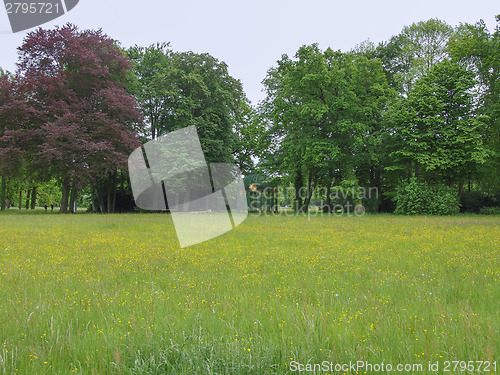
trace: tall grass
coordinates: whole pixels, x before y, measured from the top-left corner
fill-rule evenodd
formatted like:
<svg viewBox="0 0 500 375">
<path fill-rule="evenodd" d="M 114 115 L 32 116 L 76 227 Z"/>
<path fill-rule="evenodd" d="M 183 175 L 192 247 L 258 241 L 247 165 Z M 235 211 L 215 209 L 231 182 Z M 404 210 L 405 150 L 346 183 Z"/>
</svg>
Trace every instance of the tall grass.
<svg viewBox="0 0 500 375">
<path fill-rule="evenodd" d="M 59 215 L 42 212 L 30 215 L 11 212 L 0 217 L 0 374 L 289 374 L 291 361 L 306 363 L 365 361 L 372 363 L 418 363 L 479 360 L 500 361 L 500 219 L 496 217 L 399 217 L 395 216 L 335 217 L 326 215 L 314 217 L 250 217 L 235 230 L 213 240 L 183 249 L 179 248 L 170 216 L 155 214 L 105 215 Z"/>
</svg>

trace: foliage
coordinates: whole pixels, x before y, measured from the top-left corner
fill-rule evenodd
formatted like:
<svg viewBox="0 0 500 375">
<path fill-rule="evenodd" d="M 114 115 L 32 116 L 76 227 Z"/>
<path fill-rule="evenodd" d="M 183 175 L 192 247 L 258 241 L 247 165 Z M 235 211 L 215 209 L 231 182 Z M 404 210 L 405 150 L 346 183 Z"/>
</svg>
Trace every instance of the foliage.
<svg viewBox="0 0 500 375">
<path fill-rule="evenodd" d="M 480 214 L 491 215 L 500 215 L 500 206 L 494 206 L 492 207 L 482 207 L 480 210 Z"/>
<path fill-rule="evenodd" d="M 500 190 L 500 174 L 491 174 L 491 170 L 500 170 L 500 15 L 496 17 L 498 24 L 494 33 L 490 33 L 482 20 L 474 25 L 468 24 L 459 25 L 449 43 L 450 54 L 453 59 L 465 65 L 474 74 L 477 87 L 476 98 L 478 105 L 478 112 L 485 116 L 485 127 L 483 135 L 485 145 L 491 150 L 491 154 L 480 170 L 480 180 L 482 188 L 490 193 Z"/>
<path fill-rule="evenodd" d="M 0 144 L 5 153 L 19 153 L 26 166 L 30 178 L 42 182 L 51 177 L 56 178 L 61 182 L 63 191 L 61 211 L 66 213 L 70 189 L 72 190 L 72 203 L 76 197 L 77 191 L 91 182 L 105 177 L 126 166 L 127 155 L 138 143 L 134 133 L 141 119 L 135 100 L 126 92 L 124 83 L 131 66 L 114 41 L 100 31 L 81 30 L 70 24 L 50 30 L 39 29 L 28 34 L 19 50 L 19 62 L 15 82 L 19 86 L 12 91 L 13 98 L 0 108 L 0 112 L 8 114 L 10 106 L 16 105 L 17 111 L 12 114 L 7 129 L 0 140 Z"/>
<path fill-rule="evenodd" d="M 431 19 L 427 21 L 423 21 L 404 27 L 401 33 L 395 36 L 391 37 L 389 41 L 380 44 L 372 55 L 376 56 L 382 61 L 388 76 L 389 81 L 398 92 L 405 96 L 411 91 L 415 82 L 426 74 L 431 70 L 433 66 L 444 60 L 448 57 L 447 48 L 447 43 L 453 32 L 452 27 L 438 19 Z"/>
<path fill-rule="evenodd" d="M 402 99 L 393 107 L 390 132 L 393 143 L 391 153 L 395 163 L 414 163 L 414 176 L 419 177 L 421 173 L 427 181 L 434 182 L 457 183 L 461 185 L 477 171 L 478 166 L 485 162 L 490 152 L 483 144 L 484 120 L 475 113 L 471 91 L 474 86 L 474 76 L 461 65 L 446 60 L 434 66 L 429 73 L 417 81 L 414 88 L 409 94 L 407 99 Z"/>
<path fill-rule="evenodd" d="M 463 192 L 460 201 L 460 211 L 468 213 L 479 213 L 482 208 L 491 207 L 499 204 L 499 202 L 494 198 L 485 193 L 478 191 L 471 191 L 469 192 Z"/>
<path fill-rule="evenodd" d="M 395 214 L 416 215 L 416 214 L 445 215 L 456 214 L 459 210 L 459 206 L 458 197 L 455 191 L 451 188 L 441 185 L 431 185 L 413 178 L 409 182 L 401 184 L 397 190 L 395 198 L 396 204 Z"/>
<path fill-rule="evenodd" d="M 163 43 L 144 48 L 136 46 L 128 50 L 127 54 L 134 62 L 139 84 L 136 91 L 136 96 L 145 115 L 150 132 L 145 137 L 152 139 L 168 132 L 193 125 L 197 127 L 202 147 L 209 162 L 234 162 L 233 154 L 240 146 L 234 132 L 240 128 L 240 124 L 248 124 L 248 115 L 249 107 L 240 82 L 229 75 L 227 65 L 209 54 L 199 54 L 192 52 L 175 52 L 170 49 L 168 44 Z"/>
<path fill-rule="evenodd" d="M 56 178 L 62 189 L 62 211 L 79 199 L 77 193 L 89 194 L 93 211 L 113 211 L 118 200 L 127 208 L 131 198 L 125 160 L 132 148 L 173 130 L 195 124 L 208 162 L 236 163 L 246 176 L 262 173 L 281 186 L 293 186 L 296 196 L 283 198 L 298 211 L 308 212 L 308 206 L 325 197 L 324 206 L 332 207 L 331 190 L 353 181 L 365 189 L 377 188 L 380 195 L 373 199 L 363 199 L 366 211 L 391 211 L 399 181 L 415 177 L 429 185 L 449 185 L 461 196 L 466 185 L 492 197 L 500 188 L 500 178 L 493 171 L 500 169 L 500 27 L 490 33 L 482 20 L 474 25 L 461 24 L 454 29 L 440 19 L 431 19 L 404 27 L 399 34 L 378 46 L 366 40 L 349 52 L 322 50 L 315 44 L 301 46 L 293 57 L 284 54 L 263 80 L 267 98 L 254 107 L 247 99 L 240 81 L 231 76 L 225 63 L 206 53 L 174 51 L 168 43 L 159 43 L 146 47 L 137 46 L 124 50 L 101 31 L 80 30 L 71 25 L 48 30 L 40 29 L 29 34 L 20 49 L 17 75 L 0 71 L 0 199 L 3 209 L 7 200 L 30 200 L 33 208 L 41 198 L 41 185 Z"/>
<path fill-rule="evenodd" d="M 245 176 L 251 174 L 256 171 L 256 161 L 260 159 L 269 145 L 269 141 L 262 117 L 260 113 L 248 103 L 244 102 L 242 108 L 240 119 L 235 125 L 233 129 L 235 137 L 236 138 L 233 153 L 236 164 Z"/>
<path fill-rule="evenodd" d="M 376 143 L 371 136 L 379 130 L 381 113 L 391 92 L 379 62 L 354 54 L 346 54 L 328 49 L 323 52 L 315 45 L 301 47 L 293 60 L 285 55 L 278 62 L 278 66 L 269 70 L 265 83 L 268 95 L 264 105 L 264 111 L 269 121 L 268 131 L 274 142 L 270 147 L 271 153 L 265 158 L 264 166 L 281 176 L 288 175 L 297 190 L 307 183 L 307 194 L 303 203 L 297 198 L 299 210 L 306 211 L 315 188 L 321 183 L 329 186 L 336 175 L 340 179 L 355 177 L 355 165 L 365 161 L 369 166 L 376 161 L 374 150 Z"/>
</svg>

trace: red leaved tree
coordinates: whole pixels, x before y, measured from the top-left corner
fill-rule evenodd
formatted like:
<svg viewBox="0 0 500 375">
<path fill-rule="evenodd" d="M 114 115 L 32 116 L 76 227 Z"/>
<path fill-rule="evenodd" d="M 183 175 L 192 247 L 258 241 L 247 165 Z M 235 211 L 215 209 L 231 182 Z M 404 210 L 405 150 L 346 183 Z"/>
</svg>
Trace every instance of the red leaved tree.
<svg viewBox="0 0 500 375">
<path fill-rule="evenodd" d="M 141 114 L 133 97 L 127 93 L 125 85 L 128 73 L 132 68 L 128 60 L 114 42 L 100 30 L 79 30 L 76 26 L 68 24 L 51 30 L 38 29 L 27 36 L 19 50 L 19 60 L 17 74 L 19 89 L 25 99 L 29 118 L 18 122 L 17 128 L 8 132 L 10 148 L 23 150 L 28 172 L 34 175 L 43 174 L 60 180 L 63 194 L 61 212 L 68 212 L 68 199 L 70 199 L 69 212 L 73 211 L 73 204 L 78 190 L 92 182 L 104 178 L 125 167 L 129 153 L 141 144 L 134 133 L 141 124 Z"/>
<path fill-rule="evenodd" d="M 16 143 L 17 130 L 24 128 L 29 121 L 27 120 L 35 114 L 30 113 L 24 95 L 20 89 L 21 87 L 16 78 L 3 73 L 0 77 L 0 176 L 1 180 L 0 189 L 0 206 L 3 211 L 6 206 L 6 184 L 8 178 L 14 178 L 19 179 L 23 173 L 24 167 L 24 159 L 25 153 L 21 146 L 24 140 L 20 139 Z"/>
</svg>

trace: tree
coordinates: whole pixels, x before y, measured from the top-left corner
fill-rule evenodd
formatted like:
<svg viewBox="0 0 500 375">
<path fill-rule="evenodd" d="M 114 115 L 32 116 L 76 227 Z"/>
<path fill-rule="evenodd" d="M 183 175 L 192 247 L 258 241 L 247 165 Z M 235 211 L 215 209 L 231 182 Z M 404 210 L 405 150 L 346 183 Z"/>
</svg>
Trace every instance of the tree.
<svg viewBox="0 0 500 375">
<path fill-rule="evenodd" d="M 475 74 L 476 88 L 476 99 L 477 111 L 485 117 L 484 142 L 492 153 L 481 169 L 481 184 L 491 193 L 500 192 L 500 176 L 491 174 L 491 170 L 500 170 L 500 15 L 495 18 L 499 24 L 492 35 L 482 20 L 474 25 L 462 24 L 457 27 L 454 34 L 450 39 L 448 47 L 451 58 L 464 65 Z"/>
<path fill-rule="evenodd" d="M 391 155 L 399 162 L 413 162 L 414 168 L 413 176 L 435 183 L 444 182 L 451 186 L 457 183 L 459 194 L 461 194 L 463 184 L 471 172 L 484 162 L 488 155 L 488 150 L 484 147 L 482 137 L 484 124 L 474 111 L 474 102 L 471 90 L 474 86 L 474 77 L 472 73 L 459 64 L 446 60 L 432 67 L 429 73 L 418 80 L 406 99 L 402 100 L 393 113 L 393 127 L 390 131 L 391 138 L 395 141 Z"/>
<path fill-rule="evenodd" d="M 23 150 L 15 146 L 13 135 L 19 122 L 26 121 L 30 113 L 19 87 L 17 79 L 8 74 L 0 75 L 0 174 L 1 178 L 0 193 L 0 205 L 2 210 L 5 210 L 6 204 L 7 178 L 20 178 L 24 172 L 24 162 L 23 164 L 24 155 Z"/>
<path fill-rule="evenodd" d="M 409 26 L 405 26 L 400 34 L 394 36 L 386 43 L 381 43 L 377 49 L 376 56 L 380 58 L 388 75 L 389 82 L 403 95 L 407 95 L 411 90 L 416 80 L 424 75 L 436 64 L 442 61 L 448 57 L 447 50 L 447 42 L 453 31 L 452 27 L 438 19 L 431 19 L 427 21 L 415 23 Z"/>
<path fill-rule="evenodd" d="M 244 175 L 249 175 L 255 172 L 255 161 L 259 160 L 269 144 L 269 139 L 265 136 L 267 135 L 262 116 L 258 109 L 253 108 L 247 101 L 242 104 L 242 112 L 235 124 L 233 130 L 236 139 L 233 154 L 236 164 Z"/>
<path fill-rule="evenodd" d="M 153 139 L 165 133 L 192 125 L 196 126 L 208 162 L 234 162 L 233 152 L 239 148 L 234 130 L 245 121 L 244 117 L 248 115 L 248 103 L 243 92 L 241 82 L 229 75 L 226 64 L 207 54 L 198 54 L 191 52 L 175 52 L 170 50 L 167 44 L 163 43 L 145 48 L 135 46 L 127 52 L 135 63 L 135 69 L 139 83 L 136 94 L 146 117 L 150 130 L 146 137 Z"/>
<path fill-rule="evenodd" d="M 145 138 L 155 139 L 158 133 L 169 126 L 166 121 L 166 110 L 165 102 L 170 94 L 169 89 L 169 85 L 165 82 L 164 77 L 171 68 L 171 58 L 172 52 L 168 43 L 159 43 L 146 47 L 135 46 L 125 51 L 127 56 L 134 62 L 134 72 L 137 78 L 137 82 L 133 85 L 132 91 L 135 95 L 137 100 L 140 105 L 143 112 L 145 121 L 148 127 L 148 133 L 143 135 Z"/>
<path fill-rule="evenodd" d="M 17 127 L 2 138 L 10 137 L 10 150 L 17 148 L 23 151 L 29 174 L 39 180 L 56 177 L 62 185 L 61 213 L 68 212 L 68 199 L 73 203 L 79 190 L 87 184 L 116 174 L 117 169 L 125 167 L 129 152 L 140 144 L 134 134 L 142 119 L 135 101 L 126 91 L 125 82 L 131 67 L 130 63 L 113 41 L 100 30 L 80 30 L 75 26 L 69 24 L 52 30 L 39 29 L 28 34 L 19 50 L 17 79 L 26 104 L 29 116 L 16 118 Z M 69 211 L 74 209 L 70 204 Z"/>
<path fill-rule="evenodd" d="M 365 53 L 352 55 L 352 62 L 349 75 L 354 94 L 356 99 L 353 105 L 353 119 L 357 122 L 365 125 L 366 129 L 355 149 L 353 156 L 357 179 L 360 185 L 365 187 L 376 188 L 381 192 L 384 179 L 384 168 L 388 161 L 383 149 L 383 142 L 385 117 L 388 109 L 389 103 L 396 98 L 396 93 L 390 86 L 384 73 L 382 65 L 378 59 L 370 58 L 372 50 L 368 49 Z M 375 198 L 368 209 L 377 211 L 380 201 Z"/>
<path fill-rule="evenodd" d="M 276 140 L 275 144 L 271 146 L 272 154 L 266 164 L 277 173 L 288 176 L 295 184 L 297 208 L 302 211 L 307 210 L 315 188 L 320 184 L 328 186 L 327 203 L 330 196 L 329 189 L 335 177 L 338 181 L 348 180 L 357 184 L 356 173 L 356 164 L 360 157 L 370 162 L 366 157 L 369 152 L 362 157 L 373 133 L 379 127 L 380 113 L 384 106 L 385 97 L 390 91 L 380 63 L 356 54 L 346 54 L 328 49 L 323 52 L 315 45 L 301 47 L 293 60 L 285 55 L 278 63 L 278 67 L 270 70 L 265 82 L 268 94 L 266 105 L 268 117 L 271 123 L 269 131 Z M 302 190 L 304 178 L 307 186 Z M 307 193 L 299 196 L 301 190 Z"/>
<path fill-rule="evenodd" d="M 264 83 L 267 88 L 266 113 L 271 122 L 270 134 L 276 141 L 271 157 L 267 162 L 268 167 L 276 173 L 289 176 L 295 187 L 296 210 L 307 211 L 311 197 L 321 177 L 340 165 L 341 129 L 338 125 L 344 120 L 342 115 L 346 109 L 347 96 L 350 95 L 342 68 L 343 61 L 341 53 L 328 50 L 324 53 L 320 51 L 317 45 L 302 46 L 296 54 L 294 61 L 285 55 L 278 62 L 278 66 L 270 70 Z M 304 176 L 307 186 L 304 196 Z"/>
</svg>

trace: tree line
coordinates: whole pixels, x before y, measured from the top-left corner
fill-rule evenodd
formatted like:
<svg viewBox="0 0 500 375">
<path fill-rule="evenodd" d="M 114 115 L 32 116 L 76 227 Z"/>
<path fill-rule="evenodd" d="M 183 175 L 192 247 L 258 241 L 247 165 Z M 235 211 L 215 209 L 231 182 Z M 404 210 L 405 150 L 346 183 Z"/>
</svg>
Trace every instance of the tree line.
<svg viewBox="0 0 500 375">
<path fill-rule="evenodd" d="M 226 64 L 208 54 L 174 51 L 168 43 L 124 49 L 100 30 L 79 30 L 74 24 L 49 30 L 40 29 L 28 34 L 19 50 L 18 68 L 14 74 L 2 73 L 0 79 L 0 145 L 1 205 L 4 210 L 8 202 L 17 202 L 19 207 L 35 207 L 37 200 L 57 200 L 61 212 L 73 212 L 77 201 L 100 213 L 133 209 L 126 159 L 133 149 L 168 132 L 196 124 L 207 161 L 236 163 L 246 176 L 273 186 L 294 187 L 295 196 L 281 197 L 282 203 L 304 212 L 319 199 L 324 212 L 339 204 L 333 190 L 343 189 L 376 188 L 379 196 L 359 200 L 370 212 L 395 211 L 399 213 L 452 213 L 463 207 L 476 211 L 483 206 L 497 206 L 500 199 L 500 78 L 500 26 L 490 33 L 483 21 L 453 27 L 435 18 L 405 27 L 400 33 L 377 45 L 367 41 L 346 52 L 331 49 L 321 50 L 317 44 L 301 46 L 293 57 L 285 55 L 269 70 L 263 82 L 266 98 L 256 105 L 251 105 L 244 92 L 240 81 L 230 76 Z"/>
</svg>

